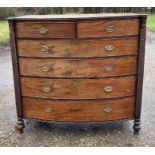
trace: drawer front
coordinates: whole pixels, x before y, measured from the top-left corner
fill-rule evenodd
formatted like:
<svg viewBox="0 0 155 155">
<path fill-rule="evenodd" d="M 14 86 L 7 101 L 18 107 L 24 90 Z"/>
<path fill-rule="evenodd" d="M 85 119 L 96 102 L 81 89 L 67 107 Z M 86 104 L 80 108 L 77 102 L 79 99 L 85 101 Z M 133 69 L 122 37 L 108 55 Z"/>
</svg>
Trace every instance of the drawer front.
<svg viewBox="0 0 155 155">
<path fill-rule="evenodd" d="M 81 40 L 69 40 L 71 39 L 63 40 L 65 39 L 57 40 L 18 40 L 17 44 L 19 56 L 30 57 L 48 57 L 46 58 L 55 57 L 102 57 L 115 56 L 126 55 L 137 54 L 138 48 L 138 38 L 136 37 L 131 37 L 133 38 L 113 39 L 99 39 L 91 40 L 93 39 Z"/>
<path fill-rule="evenodd" d="M 139 33 L 139 19 L 134 19 L 118 20 L 114 19 L 116 20 L 109 20 L 91 21 L 84 21 L 78 22 L 78 36 L 79 38 L 96 37 L 104 37 L 119 36 L 136 35 L 140 34 Z"/>
<path fill-rule="evenodd" d="M 21 77 L 21 92 L 22 96 L 34 97 L 41 98 L 65 99 L 86 99 L 111 98 L 128 96 L 135 95 L 135 86 L 136 80 L 135 76 L 131 76 L 127 77 L 112 78 L 100 79 L 43 79 L 37 78 Z"/>
<path fill-rule="evenodd" d="M 93 101 L 57 101 L 38 99 L 32 99 L 24 97 L 23 100 L 23 113 L 24 117 L 29 118 L 34 118 L 43 120 L 64 121 L 92 121 L 96 121 L 117 120 L 122 119 L 133 118 L 134 116 L 135 102 L 135 98 L 129 98 L 113 100 L 99 101 L 101 100 Z"/>
<path fill-rule="evenodd" d="M 72 22 L 53 22 L 55 23 L 49 22 L 16 22 L 16 34 L 17 38 L 50 38 L 74 38 L 75 36 L 75 24 Z"/>
<path fill-rule="evenodd" d="M 133 57 L 116 58 L 102 59 L 43 59 L 25 58 L 21 58 L 19 59 L 20 73 L 22 75 L 28 76 L 45 77 L 81 77 L 83 78 L 90 77 L 88 78 L 99 77 L 117 76 L 124 75 L 136 74 L 137 62 L 137 57 L 135 56 Z"/>
</svg>

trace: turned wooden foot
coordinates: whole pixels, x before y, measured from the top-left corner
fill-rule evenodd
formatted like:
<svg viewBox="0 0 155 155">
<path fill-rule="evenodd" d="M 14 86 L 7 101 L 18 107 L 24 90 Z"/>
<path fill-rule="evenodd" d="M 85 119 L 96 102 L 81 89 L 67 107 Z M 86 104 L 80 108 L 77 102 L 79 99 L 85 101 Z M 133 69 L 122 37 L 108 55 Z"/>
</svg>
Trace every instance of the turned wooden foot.
<svg viewBox="0 0 155 155">
<path fill-rule="evenodd" d="M 140 119 L 135 119 L 134 122 L 133 130 L 134 128 L 134 134 L 139 134 L 139 132 L 141 128 L 140 124 L 141 126 Z"/>
<path fill-rule="evenodd" d="M 23 132 L 24 126 L 25 128 L 24 122 L 22 118 L 18 118 L 17 125 L 16 123 L 15 129 L 18 130 L 21 135 Z"/>
</svg>

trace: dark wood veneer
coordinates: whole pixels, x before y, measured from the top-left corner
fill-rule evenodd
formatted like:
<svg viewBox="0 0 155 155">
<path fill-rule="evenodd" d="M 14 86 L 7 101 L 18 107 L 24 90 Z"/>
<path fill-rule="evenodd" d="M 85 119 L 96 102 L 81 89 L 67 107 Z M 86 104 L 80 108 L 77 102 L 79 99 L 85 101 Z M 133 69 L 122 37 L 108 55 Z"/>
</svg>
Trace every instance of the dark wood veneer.
<svg viewBox="0 0 155 155">
<path fill-rule="evenodd" d="M 130 98 L 120 99 L 115 100 L 99 101 L 56 101 L 37 99 L 33 99 L 24 97 L 23 100 L 23 111 L 24 117 L 40 119 L 44 120 L 63 121 L 81 122 L 102 121 L 114 120 L 126 118 L 133 118 L 134 116 L 135 97 Z M 104 110 L 109 107 L 113 109 L 112 113 L 108 113 Z M 47 112 L 45 112 L 46 108 L 47 108 L 51 107 L 51 111 Z"/>
<path fill-rule="evenodd" d="M 130 119 L 134 119 L 134 130 L 137 134 L 140 129 L 140 121 L 142 94 L 143 76 L 144 62 L 146 19 L 147 15 L 143 14 L 125 14 L 101 15 L 88 15 L 32 16 L 28 16 L 9 18 L 11 48 L 14 76 L 15 91 L 18 122 L 17 123 L 17 128 L 21 133 L 24 127 L 24 123 L 23 119 L 32 119 L 45 121 L 86 122 L 97 122 Z M 52 65 L 54 71 L 47 73 L 43 73 L 38 70 L 42 65 Z M 119 69 L 106 72 L 100 70 L 101 66 L 109 65 L 116 65 Z M 41 51 L 39 46 L 48 46 L 50 50 L 46 54 Z M 47 86 L 53 87 L 49 92 L 43 92 L 42 87 Z M 109 29 L 112 32 L 105 32 L 106 26 L 112 26 L 113 30 Z M 104 46 L 113 46 L 114 48 L 107 52 Z M 128 28 L 122 27 L 122 25 L 127 25 L 128 22 Z M 52 52 L 51 48 L 54 44 L 54 49 Z M 45 91 L 49 91 L 46 87 Z M 55 68 L 59 71 L 54 70 Z"/>
<path fill-rule="evenodd" d="M 138 37 L 129 37 L 131 38 L 126 37 L 128 38 L 123 38 L 103 39 L 98 39 L 92 40 L 94 39 L 84 39 L 86 40 L 76 39 L 72 40 L 70 39 L 57 40 L 53 39 L 47 40 L 31 40 L 19 39 L 17 44 L 19 56 L 30 57 L 32 57 L 45 58 L 43 57 L 50 58 L 56 57 L 61 58 L 70 58 L 75 57 L 73 58 L 90 57 L 100 57 L 117 56 L 137 54 L 138 52 L 138 46 L 137 48 L 138 41 Z M 49 48 L 48 53 L 40 51 L 42 46 L 46 46 Z M 106 50 L 106 46 L 113 46 L 113 50 L 112 51 L 108 51 Z"/>
<path fill-rule="evenodd" d="M 62 78 L 91 78 L 104 77 L 117 76 L 135 74 L 137 73 L 136 66 L 137 68 L 137 57 L 135 56 L 130 56 L 126 57 L 121 57 L 105 59 L 104 58 L 94 59 L 44 59 L 24 58 L 19 58 L 20 74 L 25 76 L 36 77 L 41 77 Z M 42 70 L 45 68 L 49 69 L 48 70 L 43 72 Z"/>
<path fill-rule="evenodd" d="M 135 85 L 136 77 L 134 76 L 129 76 L 125 77 L 114 78 L 100 79 L 55 79 L 37 78 L 21 77 L 21 96 L 46 98 L 61 99 L 77 99 L 75 98 L 84 99 L 104 98 L 119 97 L 134 95 L 135 93 Z M 50 92 L 44 92 L 42 89 L 45 87 L 50 87 Z M 112 87 L 113 90 L 110 92 L 106 92 L 105 89 L 107 87 Z"/>
</svg>

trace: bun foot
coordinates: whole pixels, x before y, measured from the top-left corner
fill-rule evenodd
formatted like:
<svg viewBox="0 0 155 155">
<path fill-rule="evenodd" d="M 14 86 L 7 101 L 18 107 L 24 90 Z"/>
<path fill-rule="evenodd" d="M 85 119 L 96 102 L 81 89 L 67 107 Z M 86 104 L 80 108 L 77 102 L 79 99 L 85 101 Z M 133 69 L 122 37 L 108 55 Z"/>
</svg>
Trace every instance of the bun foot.
<svg viewBox="0 0 155 155">
<path fill-rule="evenodd" d="M 141 130 L 141 128 L 140 124 L 141 126 L 140 119 L 135 119 L 134 122 L 134 126 L 133 127 L 135 136 L 136 135 L 138 135 L 140 130 Z"/>
<path fill-rule="evenodd" d="M 19 117 L 16 125 L 15 128 L 18 132 L 19 131 L 20 134 L 24 133 L 23 132 L 24 127 L 25 127 L 23 119 L 20 118 Z"/>
</svg>

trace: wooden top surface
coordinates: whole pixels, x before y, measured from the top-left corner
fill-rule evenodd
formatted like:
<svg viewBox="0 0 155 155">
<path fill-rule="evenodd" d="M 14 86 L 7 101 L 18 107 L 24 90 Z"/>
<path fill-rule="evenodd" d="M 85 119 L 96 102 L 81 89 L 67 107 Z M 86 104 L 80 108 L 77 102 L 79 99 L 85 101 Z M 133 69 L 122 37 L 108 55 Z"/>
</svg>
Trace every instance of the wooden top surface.
<svg viewBox="0 0 155 155">
<path fill-rule="evenodd" d="M 69 19 L 67 20 L 74 19 L 86 19 L 101 18 L 123 18 L 134 17 L 147 16 L 147 14 L 143 14 L 129 13 L 115 13 L 107 14 L 104 13 L 100 14 L 69 14 L 53 15 L 28 15 L 16 17 L 11 17 L 7 19 L 10 20 L 65 20 Z"/>
</svg>

